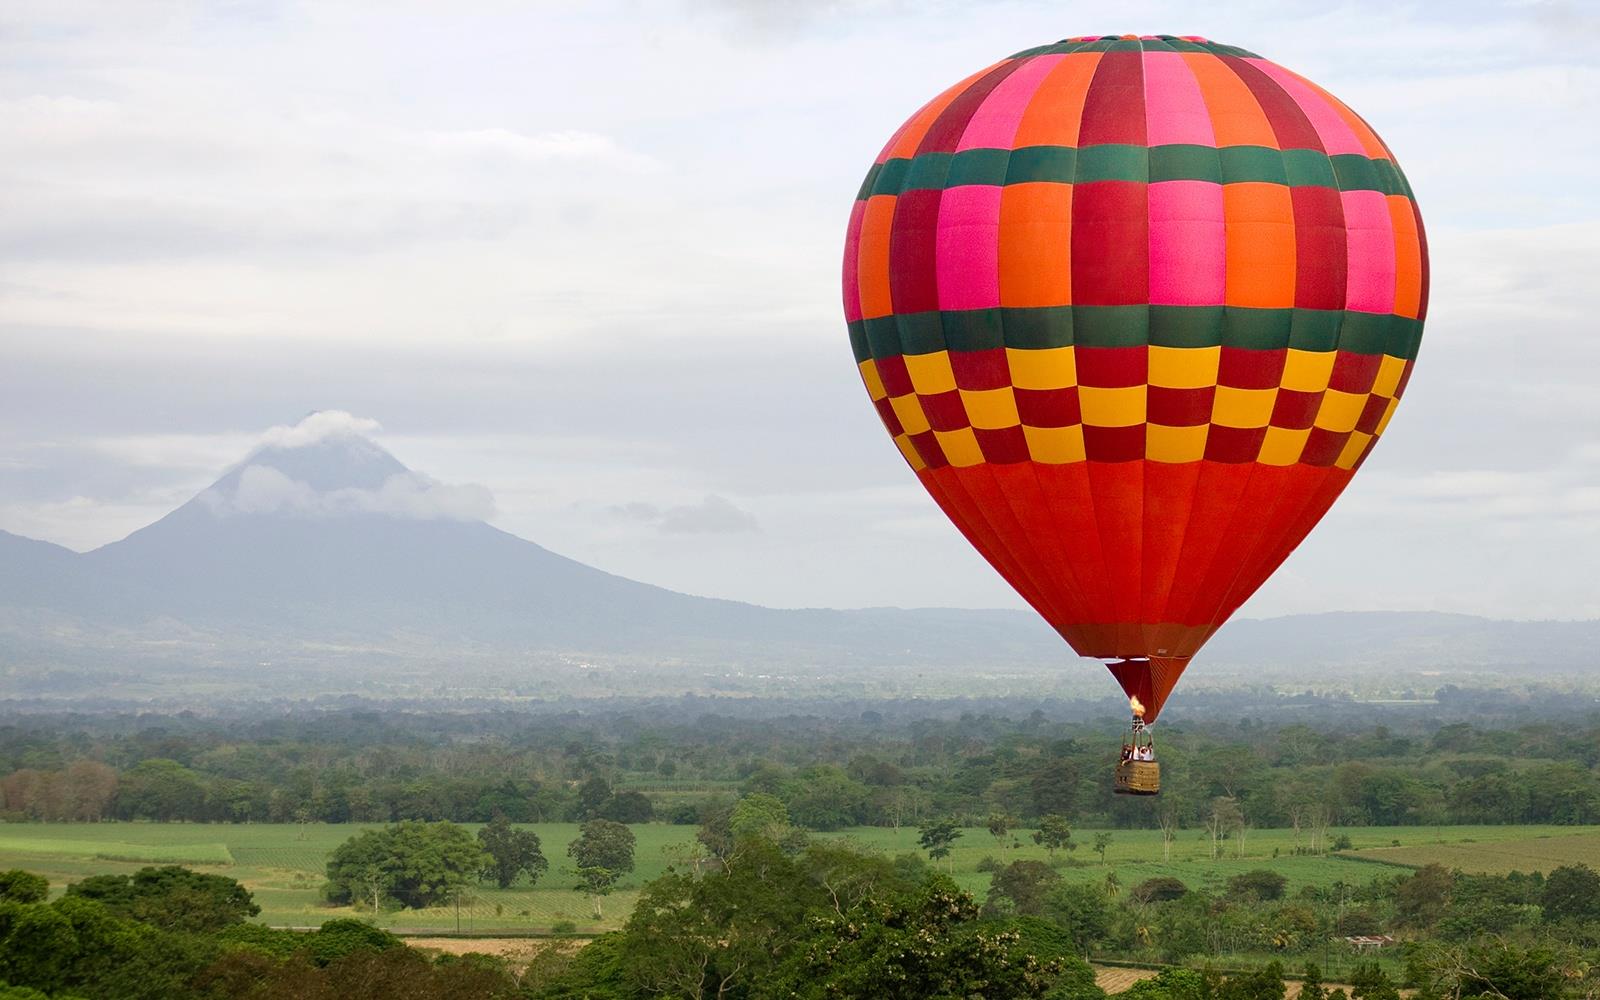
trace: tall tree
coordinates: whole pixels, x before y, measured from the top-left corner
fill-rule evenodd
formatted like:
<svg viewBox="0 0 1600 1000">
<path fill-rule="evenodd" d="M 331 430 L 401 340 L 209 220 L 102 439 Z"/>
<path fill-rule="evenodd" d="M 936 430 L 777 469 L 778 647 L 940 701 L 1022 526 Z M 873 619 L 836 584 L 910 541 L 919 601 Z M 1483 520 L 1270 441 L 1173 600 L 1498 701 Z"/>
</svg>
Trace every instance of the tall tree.
<svg viewBox="0 0 1600 1000">
<path fill-rule="evenodd" d="M 1396 912 L 1401 923 L 1414 928 L 1430 928 L 1443 916 L 1449 903 L 1454 881 L 1452 873 L 1442 865 L 1435 863 L 1424 866 L 1398 884 L 1395 891 Z"/>
<path fill-rule="evenodd" d="M 1075 850 L 1077 845 L 1072 840 L 1072 829 L 1067 819 L 1059 814 L 1051 814 L 1040 818 L 1038 828 L 1032 836 L 1033 841 L 1037 844 L 1045 847 L 1052 861 L 1057 851 L 1062 849 Z"/>
<path fill-rule="evenodd" d="M 327 864 L 325 895 L 335 903 L 350 902 L 359 896 L 389 894 L 404 906 L 420 908 L 445 902 L 483 870 L 487 858 L 476 840 L 463 828 L 451 822 L 428 823 L 408 821 L 354 835 L 336 849 Z"/>
<path fill-rule="evenodd" d="M 1002 852 L 1008 845 L 1008 836 L 1011 828 L 1016 822 L 1014 818 L 1003 812 L 996 811 L 989 814 L 986 823 L 986 827 Z"/>
<path fill-rule="evenodd" d="M 984 909 L 987 914 L 1013 913 L 1017 915 L 1038 916 L 1043 913 L 1047 896 L 1062 880 L 1060 875 L 1046 863 L 1035 860 L 1018 860 L 994 873 Z"/>
<path fill-rule="evenodd" d="M 581 825 L 578 838 L 570 843 L 567 854 L 581 867 L 602 867 L 622 873 L 630 872 L 634 869 L 635 835 L 626 825 L 612 821 L 597 818 Z"/>
<path fill-rule="evenodd" d="M 675 872 L 647 884 L 624 930 L 622 948 L 629 978 L 640 995 L 697 998 L 745 996 L 753 986 L 771 977 L 774 967 L 805 933 L 807 911 L 825 912 L 834 897 L 808 876 L 807 867 L 821 868 L 836 884 L 857 881 L 838 869 L 849 860 L 835 849 L 826 858 L 797 858 L 780 851 L 775 843 L 759 839 L 746 840 L 739 850 L 745 862 L 699 877 Z M 887 867 L 873 859 L 863 859 L 861 865 Z"/>
<path fill-rule="evenodd" d="M 477 839 L 487 858 L 483 874 L 493 878 L 501 889 L 509 888 L 519 877 L 526 875 L 531 885 L 548 869 L 548 862 L 542 853 L 540 838 L 532 831 L 515 829 L 504 814 L 500 814 L 489 824 L 479 829 Z"/>
<path fill-rule="evenodd" d="M 1600 921 L 1600 875 L 1584 864 L 1557 867 L 1548 876 L 1540 901 L 1546 919 L 1552 921 L 1568 919 L 1578 921 Z"/>
<path fill-rule="evenodd" d="M 1103 866 L 1106 862 L 1106 854 L 1112 842 L 1112 834 L 1109 832 L 1100 832 L 1095 835 L 1093 845 L 1093 849 L 1100 857 Z"/>
<path fill-rule="evenodd" d="M 1014 1000 L 1044 997 L 1060 970 L 1055 962 L 1041 962 L 1027 950 L 1015 933 L 984 933 L 972 898 L 947 884 L 932 883 L 915 893 L 868 901 L 840 916 L 817 919 L 803 947 L 796 950 L 779 971 L 752 994 L 760 1000 L 828 1000 L 839 997 L 870 997 L 876 1000 L 924 1000 L 931 997 L 1002 997 Z"/>
<path fill-rule="evenodd" d="M 577 798 L 577 807 L 579 818 L 585 820 L 599 817 L 603 808 L 612 795 L 612 786 L 603 776 L 595 775 L 587 779 L 579 786 Z"/>
<path fill-rule="evenodd" d="M 567 853 L 577 864 L 576 874 L 581 878 L 578 888 L 590 895 L 596 919 L 603 916 L 601 899 L 610 893 L 621 875 L 633 871 L 636 837 L 626 825 L 603 819 L 595 819 L 582 824 L 578 838 L 569 844 Z"/>
<path fill-rule="evenodd" d="M 962 832 L 951 819 L 928 821 L 919 829 L 919 845 L 928 853 L 930 860 L 937 861 L 950 856 L 955 840 L 962 836 Z M 950 866 L 953 872 L 953 861 Z"/>
<path fill-rule="evenodd" d="M 48 880 L 42 876 L 20 869 L 13 869 L 0 872 L 0 901 L 7 901 L 19 903 L 30 903 L 41 902 L 48 898 L 49 886 Z"/>
</svg>

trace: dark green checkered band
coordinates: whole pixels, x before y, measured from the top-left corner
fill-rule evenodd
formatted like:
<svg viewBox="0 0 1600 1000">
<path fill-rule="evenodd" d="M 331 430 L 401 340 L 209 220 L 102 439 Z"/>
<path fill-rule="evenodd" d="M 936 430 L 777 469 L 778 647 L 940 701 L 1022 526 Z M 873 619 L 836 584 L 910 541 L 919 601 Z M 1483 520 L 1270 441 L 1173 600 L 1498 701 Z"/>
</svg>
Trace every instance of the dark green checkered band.
<svg viewBox="0 0 1600 1000">
<path fill-rule="evenodd" d="M 1329 155 L 1312 149 L 1280 150 L 1262 146 L 1210 147 L 1183 143 L 1150 147 L 1106 143 L 1088 147 L 1030 146 L 1013 149 L 974 148 L 954 153 L 932 152 L 909 158 L 894 158 L 872 166 L 858 193 L 858 199 L 921 190 L 941 190 L 968 185 L 1003 186 L 1024 183 L 1087 183 L 1101 181 L 1158 182 L 1188 180 L 1223 184 L 1264 183 L 1296 187 L 1325 187 L 1345 191 L 1376 191 L 1386 195 L 1413 197 L 1408 181 L 1391 160 L 1352 154 Z"/>
<path fill-rule="evenodd" d="M 1221 346 L 1258 350 L 1340 351 L 1366 355 L 1388 355 L 1407 360 L 1416 358 L 1423 326 L 1419 320 L 1392 314 L 1294 308 L 1269 309 L 1228 306 L 1071 306 L 935 311 L 886 316 L 849 323 L 849 335 L 856 361 L 946 350 L 961 352 L 999 348 L 1042 349 L 1070 346 L 1103 347 L 1152 346 L 1186 348 Z"/>
</svg>

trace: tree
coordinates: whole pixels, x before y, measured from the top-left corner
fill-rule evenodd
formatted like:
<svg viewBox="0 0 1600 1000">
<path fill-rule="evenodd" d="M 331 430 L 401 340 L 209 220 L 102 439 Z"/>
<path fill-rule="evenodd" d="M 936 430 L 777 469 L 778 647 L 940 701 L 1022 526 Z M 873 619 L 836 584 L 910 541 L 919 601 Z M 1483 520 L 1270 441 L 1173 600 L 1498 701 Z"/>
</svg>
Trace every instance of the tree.
<svg viewBox="0 0 1600 1000">
<path fill-rule="evenodd" d="M 47 878 L 19 869 L 0 872 L 0 901 L 8 901 L 20 903 L 29 903 L 42 902 L 48 898 L 49 884 Z"/>
<path fill-rule="evenodd" d="M 576 874 L 581 878 L 577 888 L 589 894 L 594 907 L 594 915 L 598 919 L 603 916 L 601 899 L 610 893 L 622 875 L 634 869 L 635 834 L 626 826 L 609 820 L 595 819 L 582 824 L 578 838 L 569 844 L 567 853 L 577 864 Z"/>
<path fill-rule="evenodd" d="M 1428 941 L 1413 949 L 1407 964 L 1407 979 L 1420 987 L 1418 995 L 1432 997 L 1490 998 L 1494 1000 L 1532 1000 L 1593 995 L 1592 984 L 1585 990 L 1581 985 L 1590 975 L 1589 963 L 1580 952 L 1543 942 L 1527 944 L 1489 936 L 1462 946 Z"/>
<path fill-rule="evenodd" d="M 483 874 L 494 879 L 501 889 L 509 888 L 519 877 L 526 874 L 531 885 L 548 869 L 548 862 L 543 855 L 540 840 L 535 832 L 515 829 L 502 813 L 477 832 L 477 839 L 487 858 Z"/>
<path fill-rule="evenodd" d="M 381 951 L 404 947 L 404 941 L 392 934 L 363 921 L 347 918 L 337 918 L 323 923 L 317 931 L 305 936 L 304 951 L 317 966 L 325 966 L 358 951 Z"/>
<path fill-rule="evenodd" d="M 1038 916 L 1044 912 L 1047 893 L 1062 882 L 1061 876 L 1046 863 L 1034 860 L 1020 860 L 1012 863 L 994 873 L 984 911 L 987 915 L 1007 911 L 1017 915 Z"/>
<path fill-rule="evenodd" d="M 1122 1000 L 1210 1000 L 1214 991 L 1201 972 L 1188 969 L 1167 968 L 1161 971 L 1155 977 L 1137 982 L 1130 988 L 1116 995 Z"/>
<path fill-rule="evenodd" d="M 579 787 L 577 797 L 578 818 L 585 820 L 599 817 L 602 808 L 612 796 L 612 786 L 603 776 L 594 775 L 583 782 Z"/>
<path fill-rule="evenodd" d="M 1093 845 L 1093 849 L 1100 857 L 1103 866 L 1106 862 L 1106 853 L 1112 842 L 1112 834 L 1109 832 L 1100 832 L 1095 835 Z"/>
<path fill-rule="evenodd" d="M 355 835 L 336 848 L 326 867 L 327 882 L 323 892 L 331 903 L 349 903 L 358 898 L 371 898 L 375 905 L 385 894 L 399 901 L 405 907 L 421 908 L 445 902 L 483 871 L 488 859 L 476 840 L 463 828 L 451 822 L 428 823 L 408 821 Z"/>
<path fill-rule="evenodd" d="M 1237 800 L 1226 796 L 1221 796 L 1213 800 L 1212 807 L 1206 822 L 1206 829 L 1210 839 L 1212 860 L 1216 860 L 1220 852 L 1221 841 L 1232 832 L 1243 826 L 1243 814 Z"/>
<path fill-rule="evenodd" d="M 1324 854 L 1328 851 L 1327 834 L 1332 821 L 1332 809 L 1324 803 L 1313 803 L 1307 807 L 1306 817 L 1310 832 L 1310 840 L 1309 847 L 1312 852 L 1318 854 Z"/>
<path fill-rule="evenodd" d="M 839 766 L 819 765 L 800 772 L 785 795 L 788 811 L 795 824 L 809 830 L 830 831 L 857 824 L 863 820 L 870 793 L 866 786 L 851 778 Z"/>
<path fill-rule="evenodd" d="M 1557 867 L 1548 875 L 1540 901 L 1546 919 L 1552 921 L 1564 920 L 1585 921 L 1600 920 L 1600 875 L 1585 864 Z"/>
<path fill-rule="evenodd" d="M 1070 824 L 1066 818 L 1057 814 L 1051 814 L 1042 817 L 1039 821 L 1039 829 L 1031 836 L 1035 843 L 1045 847 L 1052 860 L 1059 849 L 1075 850 L 1077 845 L 1072 841 L 1072 832 Z"/>
<path fill-rule="evenodd" d="M 1158 821 L 1162 836 L 1163 862 L 1168 863 L 1171 859 L 1171 847 L 1179 825 L 1179 816 L 1176 808 L 1169 804 L 1164 804 L 1158 813 Z"/>
<path fill-rule="evenodd" d="M 815 919 L 805 942 L 751 995 L 756 1000 L 829 1000 L 841 997 L 870 997 L 876 1000 L 926 1000 L 933 997 L 1003 997 L 1012 1000 L 1043 1000 L 1060 967 L 1052 962 L 1042 963 L 1027 951 L 1016 931 L 985 932 L 972 897 L 936 882 L 912 894 L 865 901 L 842 915 Z"/>
<path fill-rule="evenodd" d="M 205 947 L 190 935 L 177 934 L 113 914 L 100 902 L 71 894 L 50 903 L 0 903 L 0 982 L 61 998 L 115 997 L 119 1000 L 165 1000 L 192 995 L 186 986 L 205 955 Z"/>
<path fill-rule="evenodd" d="M 776 844 L 781 843 L 793 828 L 787 807 L 775 796 L 759 792 L 743 796 L 734 805 L 728 820 L 728 829 L 735 843 L 757 839 L 764 839 Z"/>
<path fill-rule="evenodd" d="M 1395 891 L 1396 909 L 1400 922 L 1408 926 L 1422 928 L 1431 927 L 1443 916 L 1450 899 L 1453 885 L 1453 877 L 1450 871 L 1435 862 L 1418 869 L 1415 874 L 1399 883 Z"/>
<path fill-rule="evenodd" d="M 574 887 L 589 896 L 593 907 L 593 916 L 597 919 L 603 919 L 602 899 L 610 894 L 621 876 L 622 872 L 601 866 L 580 866 L 575 872 L 581 881 Z"/>
<path fill-rule="evenodd" d="M 1350 977 L 1352 1000 L 1400 1000 L 1400 994 L 1392 981 L 1377 962 L 1358 964 Z"/>
<path fill-rule="evenodd" d="M 121 776 L 116 794 L 115 809 L 120 819 L 189 820 L 202 818 L 206 790 L 199 777 L 191 770 L 172 759 L 152 758 L 140 762 Z"/>
<path fill-rule="evenodd" d="M 581 868 L 598 867 L 624 873 L 634 871 L 636 838 L 632 831 L 624 824 L 597 818 L 581 825 L 578 838 L 570 843 L 567 853 Z"/>
<path fill-rule="evenodd" d="M 962 836 L 962 832 L 952 820 L 945 819 L 926 822 L 919 830 L 919 845 L 928 853 L 930 860 L 936 861 L 950 856 L 955 840 Z M 950 868 L 953 872 L 953 861 Z"/>
<path fill-rule="evenodd" d="M 1077 767 L 1066 753 L 1070 750 L 1071 743 L 1058 744 L 1059 751 L 1041 759 L 1033 770 L 1028 786 L 1032 801 L 1032 812 L 1039 815 L 1072 815 L 1076 804 L 1079 775 Z"/>
<path fill-rule="evenodd" d="M 654 805 L 647 795 L 636 791 L 617 792 L 602 803 L 598 813 L 599 817 L 621 823 L 642 823 L 650 821 L 654 815 Z"/>
<path fill-rule="evenodd" d="M 1071 938 L 1078 952 L 1087 956 L 1091 949 L 1105 940 L 1110 931 L 1112 915 L 1110 902 L 1098 888 L 1090 884 L 1059 885 L 1050 890 L 1044 902 L 1043 916 L 1060 926 Z"/>
<path fill-rule="evenodd" d="M 990 834 L 996 841 L 999 848 L 1003 853 L 1008 844 L 1007 838 L 1015 819 L 1007 814 L 998 812 L 991 812 L 986 821 L 986 826 Z"/>
<path fill-rule="evenodd" d="M 259 914 L 260 908 L 253 900 L 251 893 L 235 880 L 218 875 L 200 873 L 178 866 L 144 867 L 132 875 L 93 875 L 67 887 L 67 896 L 98 901 L 114 914 L 168 930 L 196 933 L 216 931 Z"/>
<path fill-rule="evenodd" d="M 1251 901 L 1270 901 L 1282 898 L 1288 879 L 1281 873 L 1268 869 L 1256 869 L 1230 877 L 1227 882 L 1228 894 L 1233 899 Z"/>
<path fill-rule="evenodd" d="M 879 869 L 877 877 L 864 880 L 877 888 L 888 874 L 887 863 L 832 849 L 813 848 L 799 858 L 782 852 L 775 843 L 757 838 L 746 841 L 740 851 L 748 861 L 699 878 L 673 872 L 646 885 L 627 923 L 620 943 L 625 973 L 635 989 L 627 995 L 693 997 L 739 995 L 771 976 L 775 967 L 804 935 L 807 910 L 837 912 L 859 897 L 840 888 L 859 879 L 840 870 L 844 866 Z M 826 893 L 809 871 L 815 872 L 834 886 Z"/>
<path fill-rule="evenodd" d="M 735 851 L 735 840 L 731 825 L 733 810 L 736 803 L 718 801 L 700 809 L 700 826 L 696 833 L 696 839 L 713 857 L 726 861 Z"/>
<path fill-rule="evenodd" d="M 118 783 L 117 772 L 105 763 L 80 758 L 67 766 L 62 776 L 63 818 L 83 822 L 97 822 L 105 817 L 115 796 Z"/>
<path fill-rule="evenodd" d="M 1130 897 L 1139 903 L 1164 902 L 1180 898 L 1188 893 L 1188 888 L 1180 879 L 1168 876 L 1157 876 L 1140 883 L 1130 891 Z"/>
<path fill-rule="evenodd" d="M 1321 969 L 1314 963 L 1307 963 L 1303 971 L 1301 989 L 1299 995 L 1300 1000 L 1326 1000 L 1327 992 L 1322 984 Z"/>
<path fill-rule="evenodd" d="M 1283 978 L 1284 971 L 1280 963 L 1273 961 L 1263 968 L 1235 975 L 1227 979 L 1214 993 L 1218 1000 L 1283 1000 L 1286 990 Z"/>
</svg>

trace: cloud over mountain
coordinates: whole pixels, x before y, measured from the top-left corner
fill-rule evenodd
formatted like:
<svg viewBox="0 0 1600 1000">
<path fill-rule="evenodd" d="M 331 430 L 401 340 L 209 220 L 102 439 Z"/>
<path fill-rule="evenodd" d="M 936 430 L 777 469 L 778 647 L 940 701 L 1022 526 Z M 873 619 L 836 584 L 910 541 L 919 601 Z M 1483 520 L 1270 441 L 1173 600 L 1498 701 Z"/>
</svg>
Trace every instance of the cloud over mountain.
<svg viewBox="0 0 1600 1000">
<path fill-rule="evenodd" d="M 427 519 L 485 520 L 494 515 L 494 501 L 488 489 L 475 484 L 457 485 L 442 484 L 416 473 L 392 475 L 377 489 L 344 488 L 321 493 L 307 483 L 292 479 L 272 466 L 250 465 L 242 469 L 230 495 L 213 488 L 202 493 L 199 499 L 217 515 L 282 513 L 306 516 L 332 516 L 363 513 Z"/>
<path fill-rule="evenodd" d="M 310 413 L 295 424 L 274 426 L 264 433 L 261 440 L 263 446 L 284 449 L 302 447 L 317 443 L 330 437 L 342 435 L 358 436 L 372 433 L 381 429 L 381 424 L 375 419 L 359 417 L 342 410 L 321 410 Z"/>
<path fill-rule="evenodd" d="M 364 435 L 380 428 L 378 421 L 339 410 L 315 411 L 296 424 L 275 426 L 263 435 L 261 445 L 239 465 L 193 499 L 192 504 L 219 517 L 242 515 L 285 515 L 299 517 L 330 517 L 371 514 L 405 518 L 477 521 L 491 519 L 496 509 L 489 489 L 477 484 L 448 485 L 405 467 Z"/>
</svg>

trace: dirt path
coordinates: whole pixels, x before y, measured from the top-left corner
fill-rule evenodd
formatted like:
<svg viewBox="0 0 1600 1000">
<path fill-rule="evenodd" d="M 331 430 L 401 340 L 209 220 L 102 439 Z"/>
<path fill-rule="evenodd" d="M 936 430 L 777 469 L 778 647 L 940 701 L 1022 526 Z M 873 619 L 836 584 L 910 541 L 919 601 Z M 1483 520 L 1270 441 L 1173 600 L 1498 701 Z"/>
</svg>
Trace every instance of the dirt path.
<svg viewBox="0 0 1600 1000">
<path fill-rule="evenodd" d="M 503 958 L 516 965 L 525 965 L 537 955 L 550 948 L 575 951 L 588 942 L 583 939 L 515 938 L 403 937 L 408 946 L 421 950 L 454 955 L 473 953 L 486 954 Z"/>
<path fill-rule="evenodd" d="M 1140 981 L 1153 978 L 1158 974 L 1155 970 L 1094 965 L 1096 984 L 1109 994 L 1114 995 L 1127 990 Z M 1285 980 L 1286 1000 L 1297 1000 L 1303 984 L 1297 980 Z M 1348 984 L 1332 983 L 1325 983 L 1324 987 L 1329 990 L 1343 988 L 1348 996 L 1351 988 Z"/>
</svg>

